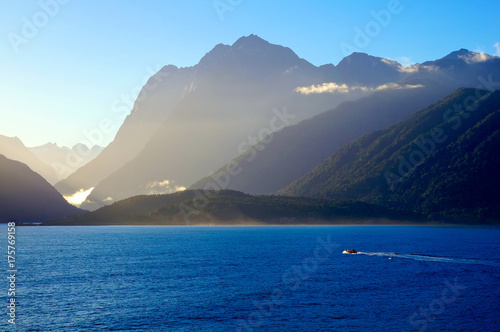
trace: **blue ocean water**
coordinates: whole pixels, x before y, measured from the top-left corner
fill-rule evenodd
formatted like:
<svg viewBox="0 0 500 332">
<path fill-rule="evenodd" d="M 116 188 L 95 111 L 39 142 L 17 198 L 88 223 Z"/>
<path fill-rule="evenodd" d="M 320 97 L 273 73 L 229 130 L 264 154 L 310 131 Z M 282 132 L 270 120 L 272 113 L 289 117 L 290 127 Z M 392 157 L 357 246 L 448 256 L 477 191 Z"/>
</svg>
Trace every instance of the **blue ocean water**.
<svg viewBox="0 0 500 332">
<path fill-rule="evenodd" d="M 377 226 L 151 227 L 16 227 L 16 330 L 7 321 L 8 281 L 3 277 L 0 292 L 4 310 L 0 324 L 0 330 L 37 331 L 485 331 L 500 331 L 500 228 Z M 3 273 L 7 277 L 7 225 L 1 226 Z M 357 255 L 342 254 L 343 250 L 353 248 L 361 252 Z"/>
</svg>

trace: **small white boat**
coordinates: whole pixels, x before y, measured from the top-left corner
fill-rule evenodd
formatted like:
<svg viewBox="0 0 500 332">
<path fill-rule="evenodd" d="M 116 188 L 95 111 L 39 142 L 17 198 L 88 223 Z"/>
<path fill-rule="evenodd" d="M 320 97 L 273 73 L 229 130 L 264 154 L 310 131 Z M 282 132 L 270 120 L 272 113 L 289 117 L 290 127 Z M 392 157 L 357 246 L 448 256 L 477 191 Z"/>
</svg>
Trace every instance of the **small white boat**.
<svg viewBox="0 0 500 332">
<path fill-rule="evenodd" d="M 353 249 L 349 250 L 345 250 L 344 249 L 343 254 L 357 254 L 357 251 Z"/>
</svg>

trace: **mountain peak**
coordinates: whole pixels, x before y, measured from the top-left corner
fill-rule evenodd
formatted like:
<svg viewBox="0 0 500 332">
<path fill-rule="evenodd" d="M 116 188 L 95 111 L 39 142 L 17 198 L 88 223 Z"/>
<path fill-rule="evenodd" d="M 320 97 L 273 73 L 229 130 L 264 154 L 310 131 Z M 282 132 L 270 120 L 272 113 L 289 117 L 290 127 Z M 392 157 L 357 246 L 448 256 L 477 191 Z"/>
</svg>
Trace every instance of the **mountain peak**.
<svg viewBox="0 0 500 332">
<path fill-rule="evenodd" d="M 24 145 L 21 140 L 21 139 L 16 136 L 12 137 L 4 136 L 5 135 L 0 135 L 0 142 L 3 142 L 7 143 L 7 142 L 11 144 L 16 144 L 14 145 L 19 146 Z"/>
<path fill-rule="evenodd" d="M 276 72 L 280 73 L 293 67 L 314 67 L 306 61 L 300 58 L 289 48 L 280 45 L 272 44 L 261 38 L 256 35 L 251 34 L 240 38 L 230 46 L 222 44 L 217 45 L 200 60 L 199 67 L 204 69 L 213 68 L 222 68 L 226 71 L 230 68 L 234 68 L 243 69 L 255 75 L 255 69 L 264 73 Z"/>
<path fill-rule="evenodd" d="M 428 61 L 423 63 L 422 65 L 436 65 L 442 68 L 452 68 L 455 66 L 465 66 L 471 64 L 481 63 L 493 60 L 498 59 L 498 57 L 482 53 L 470 51 L 463 48 L 459 50 L 452 52 L 440 59 L 433 61 Z"/>
<path fill-rule="evenodd" d="M 233 43 L 232 47 L 236 48 L 257 47 L 262 46 L 266 46 L 270 45 L 270 43 L 256 35 L 252 34 L 248 35 L 250 36 L 245 36 L 241 37 L 235 42 Z"/>
<path fill-rule="evenodd" d="M 366 53 L 358 52 L 353 52 L 353 53 L 341 60 L 337 66 L 356 65 L 361 64 L 365 64 L 369 63 L 373 64 L 378 63 L 384 63 L 387 65 L 392 64 L 401 66 L 398 62 L 378 57 L 373 56 Z"/>
<path fill-rule="evenodd" d="M 474 52 L 472 52 L 466 49 L 463 48 L 459 50 L 452 52 L 441 59 L 458 59 L 468 55 L 474 54 Z"/>
<path fill-rule="evenodd" d="M 398 62 L 382 58 L 369 55 L 365 53 L 355 52 L 340 61 L 336 67 L 337 71 L 338 79 L 345 83 L 356 84 L 360 84 L 379 85 L 391 82 L 397 82 L 402 76 L 400 69 L 402 67 Z"/>
</svg>

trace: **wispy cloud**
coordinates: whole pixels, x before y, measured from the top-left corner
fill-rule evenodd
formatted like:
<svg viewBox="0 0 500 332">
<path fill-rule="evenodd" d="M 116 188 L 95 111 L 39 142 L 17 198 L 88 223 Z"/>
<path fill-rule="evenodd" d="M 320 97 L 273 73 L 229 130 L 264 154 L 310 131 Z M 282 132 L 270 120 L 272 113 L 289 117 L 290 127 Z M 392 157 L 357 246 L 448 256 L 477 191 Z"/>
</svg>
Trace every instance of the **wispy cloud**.
<svg viewBox="0 0 500 332">
<path fill-rule="evenodd" d="M 306 95 L 312 94 L 331 93 L 341 93 L 339 94 L 354 92 L 370 92 L 386 90 L 409 89 L 416 88 L 420 88 L 424 85 L 402 85 L 395 83 L 390 83 L 382 85 L 376 87 L 356 86 L 349 86 L 346 84 L 338 84 L 334 82 L 329 82 L 318 85 L 314 85 L 303 87 L 298 87 L 294 90 L 298 93 Z"/>
<path fill-rule="evenodd" d="M 174 185 L 173 181 L 167 179 L 162 181 L 157 181 L 151 182 L 147 184 L 147 189 L 149 190 L 148 194 L 152 195 L 153 194 L 166 194 L 186 190 L 186 188 L 187 187 Z"/>
<path fill-rule="evenodd" d="M 500 46 L 499 42 L 497 42 L 492 46 L 495 48 L 496 52 L 495 56 L 496 54 L 496 56 L 500 56 Z"/>
<path fill-rule="evenodd" d="M 401 67 L 398 69 L 400 72 L 407 73 L 413 73 L 418 72 L 421 68 L 423 66 L 415 65 L 410 65 L 405 67 Z M 424 66 L 427 67 L 429 66 Z"/>
<path fill-rule="evenodd" d="M 399 57 L 394 60 L 383 58 L 382 57 L 381 61 L 389 65 L 396 67 L 405 67 L 409 66 L 413 64 L 413 62 L 410 57 L 408 57 L 402 56 L 404 57 Z"/>
<path fill-rule="evenodd" d="M 381 61 L 389 65 L 397 67 L 401 66 L 401 64 L 399 62 L 392 60 L 384 58 L 382 58 Z"/>
<path fill-rule="evenodd" d="M 398 62 L 405 67 L 412 65 L 414 63 L 411 59 L 410 57 L 403 56 L 401 57 L 396 58 L 397 63 Z"/>
<path fill-rule="evenodd" d="M 90 194 L 93 191 L 94 187 L 91 188 L 86 190 L 82 189 L 76 192 L 72 195 L 67 196 L 63 196 L 69 203 L 76 206 L 80 206 L 86 199 Z"/>
<path fill-rule="evenodd" d="M 402 85 L 395 83 L 386 83 L 388 84 L 381 85 L 375 88 L 375 91 L 388 90 L 393 90 L 408 89 L 421 88 L 425 86 L 420 84 L 415 85 L 405 84 L 407 85 Z"/>
<path fill-rule="evenodd" d="M 474 53 L 476 52 L 472 52 L 470 53 L 472 54 L 462 55 L 458 57 L 462 59 L 469 64 L 483 62 L 487 61 L 493 58 L 495 58 L 479 50 L 481 52 Z"/>
<path fill-rule="evenodd" d="M 314 85 L 303 87 L 297 87 L 295 90 L 296 92 L 307 95 L 310 94 L 333 93 L 346 93 L 350 92 L 350 88 L 346 84 L 342 84 L 340 85 L 336 83 L 332 82 L 328 83 L 324 83 L 320 85 Z"/>
<path fill-rule="evenodd" d="M 406 67 L 402 67 L 398 70 L 401 72 L 408 73 L 414 73 L 422 71 L 426 71 L 430 72 L 431 71 L 435 72 L 439 71 L 439 67 L 431 65 L 423 65 L 418 63 L 416 64 L 410 65 Z"/>
</svg>

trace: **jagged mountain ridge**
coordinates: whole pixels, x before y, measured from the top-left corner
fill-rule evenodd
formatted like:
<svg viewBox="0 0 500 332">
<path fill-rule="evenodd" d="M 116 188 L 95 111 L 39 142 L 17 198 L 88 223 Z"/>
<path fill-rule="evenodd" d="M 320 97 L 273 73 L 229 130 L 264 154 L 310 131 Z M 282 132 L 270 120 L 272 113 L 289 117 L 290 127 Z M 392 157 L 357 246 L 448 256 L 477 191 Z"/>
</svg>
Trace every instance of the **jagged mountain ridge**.
<svg viewBox="0 0 500 332">
<path fill-rule="evenodd" d="M 34 147 L 28 147 L 29 150 L 40 160 L 51 167 L 55 170 L 59 180 L 64 179 L 78 169 L 97 157 L 104 148 L 96 145 L 90 148 L 85 144 L 81 143 L 75 145 L 71 148 L 65 146 L 61 147 L 54 143 L 48 143 L 43 145 Z"/>
</svg>

